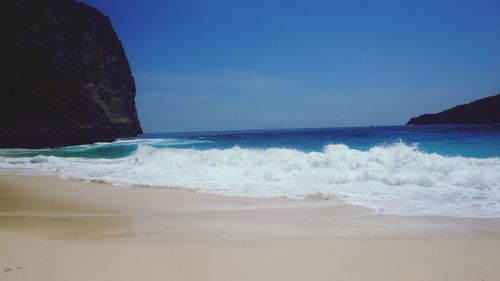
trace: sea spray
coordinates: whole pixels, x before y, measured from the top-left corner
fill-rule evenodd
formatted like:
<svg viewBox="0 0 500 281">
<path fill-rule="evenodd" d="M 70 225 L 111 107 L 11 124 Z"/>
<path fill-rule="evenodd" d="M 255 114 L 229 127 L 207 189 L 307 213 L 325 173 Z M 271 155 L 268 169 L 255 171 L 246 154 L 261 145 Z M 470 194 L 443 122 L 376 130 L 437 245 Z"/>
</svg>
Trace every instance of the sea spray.
<svg viewBox="0 0 500 281">
<path fill-rule="evenodd" d="M 420 151 L 417 146 L 398 142 L 391 145 L 375 146 L 365 151 L 355 149 L 343 144 L 329 144 L 321 151 L 306 152 L 288 148 L 267 148 L 263 149 L 234 147 L 223 149 L 172 148 L 165 144 L 173 141 L 164 141 L 162 146 L 156 141 L 143 142 L 136 140 L 134 150 L 128 156 L 112 158 L 66 157 L 40 155 L 25 157 L 10 157 L 6 155 L 0 157 L 0 168 L 57 174 L 62 177 L 105 181 L 120 185 L 129 185 L 133 184 L 195 188 L 200 191 L 230 196 L 253 197 L 285 197 L 301 199 L 319 193 L 341 199 L 348 203 L 367 207 L 389 214 L 418 215 L 440 215 L 486 217 L 500 217 L 500 158 L 477 158 L 456 156 L 452 157 Z M 116 142 L 116 147 L 124 144 Z"/>
</svg>

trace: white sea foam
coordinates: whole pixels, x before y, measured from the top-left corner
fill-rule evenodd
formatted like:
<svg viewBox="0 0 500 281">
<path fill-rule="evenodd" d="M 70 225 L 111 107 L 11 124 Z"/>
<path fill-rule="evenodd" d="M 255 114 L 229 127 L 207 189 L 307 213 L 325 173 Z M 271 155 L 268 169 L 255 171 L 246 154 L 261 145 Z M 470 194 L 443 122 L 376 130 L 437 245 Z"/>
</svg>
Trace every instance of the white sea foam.
<svg viewBox="0 0 500 281">
<path fill-rule="evenodd" d="M 196 188 L 203 192 L 232 196 L 257 197 L 275 197 L 306 198 L 318 193 L 342 199 L 349 203 L 375 209 L 383 213 L 413 215 L 444 215 L 482 217 L 500 217 L 500 158 L 484 158 L 449 157 L 421 152 L 414 146 L 397 143 L 390 146 L 378 146 L 366 151 L 355 150 L 341 144 L 327 145 L 322 152 L 304 152 L 292 149 L 273 148 L 267 149 L 249 149 L 239 148 L 202 150 L 170 148 L 158 148 L 141 144 L 133 154 L 125 158 L 108 159 L 65 158 L 50 156 L 15 158 L 0 157 L 0 169 L 26 169 L 31 171 L 56 173 L 60 176 L 112 182 L 116 184 L 140 184 Z"/>
</svg>

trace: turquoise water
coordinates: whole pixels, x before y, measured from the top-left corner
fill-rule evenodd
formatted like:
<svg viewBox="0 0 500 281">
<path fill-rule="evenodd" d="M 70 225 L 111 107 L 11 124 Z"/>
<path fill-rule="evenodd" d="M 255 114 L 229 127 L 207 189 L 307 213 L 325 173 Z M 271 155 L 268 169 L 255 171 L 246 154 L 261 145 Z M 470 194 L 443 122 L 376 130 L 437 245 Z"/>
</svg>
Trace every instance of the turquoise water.
<svg viewBox="0 0 500 281">
<path fill-rule="evenodd" d="M 453 125 L 419 126 L 356 127 L 346 128 L 296 129 L 238 131 L 167 133 L 147 133 L 140 136 L 135 140 L 123 140 L 112 143 L 100 143 L 93 145 L 86 145 L 49 149 L 0 149 L 0 156 L 23 157 L 31 157 L 39 155 L 65 157 L 104 158 L 112 159 L 129 156 L 135 151 L 140 144 L 146 144 L 158 148 L 170 147 L 179 148 L 209 149 L 213 148 L 224 149 L 236 146 L 244 148 L 291 148 L 306 152 L 315 151 L 322 151 L 326 144 L 345 144 L 351 148 L 365 151 L 375 146 L 389 145 L 398 142 L 409 144 L 416 144 L 421 151 L 431 153 L 436 153 L 446 156 L 460 156 L 484 158 L 489 157 L 500 157 L 500 124 L 491 125 Z"/>
</svg>

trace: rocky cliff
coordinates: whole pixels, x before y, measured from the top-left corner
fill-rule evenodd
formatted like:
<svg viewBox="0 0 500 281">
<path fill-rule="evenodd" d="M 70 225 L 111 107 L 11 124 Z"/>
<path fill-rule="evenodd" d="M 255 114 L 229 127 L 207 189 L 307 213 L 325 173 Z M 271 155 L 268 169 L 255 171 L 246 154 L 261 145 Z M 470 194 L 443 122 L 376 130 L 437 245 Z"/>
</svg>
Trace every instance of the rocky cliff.
<svg viewBox="0 0 500 281">
<path fill-rule="evenodd" d="M 480 99 L 468 104 L 463 104 L 436 114 L 426 114 L 416 117 L 411 118 L 406 125 L 446 124 L 456 124 L 463 123 L 461 124 L 482 123 L 500 123 L 500 93 L 498 95 Z"/>
<path fill-rule="evenodd" d="M 119 137 L 132 137 L 142 132 L 137 116 L 135 105 L 135 83 L 123 47 L 114 30 L 109 18 L 96 9 L 85 4 L 71 0 L 1 0 L 0 34 L 1 38 L 0 65 L 0 147 L 52 147 L 114 140 Z"/>
</svg>

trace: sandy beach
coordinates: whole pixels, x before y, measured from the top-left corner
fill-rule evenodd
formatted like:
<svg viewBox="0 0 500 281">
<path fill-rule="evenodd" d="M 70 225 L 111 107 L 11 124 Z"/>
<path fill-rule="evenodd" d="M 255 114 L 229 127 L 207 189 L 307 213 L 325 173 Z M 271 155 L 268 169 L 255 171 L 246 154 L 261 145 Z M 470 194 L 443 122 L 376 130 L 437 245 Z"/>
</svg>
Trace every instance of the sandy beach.
<svg viewBox="0 0 500 281">
<path fill-rule="evenodd" d="M 60 179 L 55 177 L 0 174 L 0 280 L 267 280 L 424 280 L 483 281 L 500 279 L 498 260 L 500 256 L 500 219 L 484 219 L 440 217 L 411 217 L 382 215 L 369 210 L 319 198 L 303 200 L 247 198 L 231 198 L 175 189 L 140 187 L 125 187 Z"/>
</svg>

